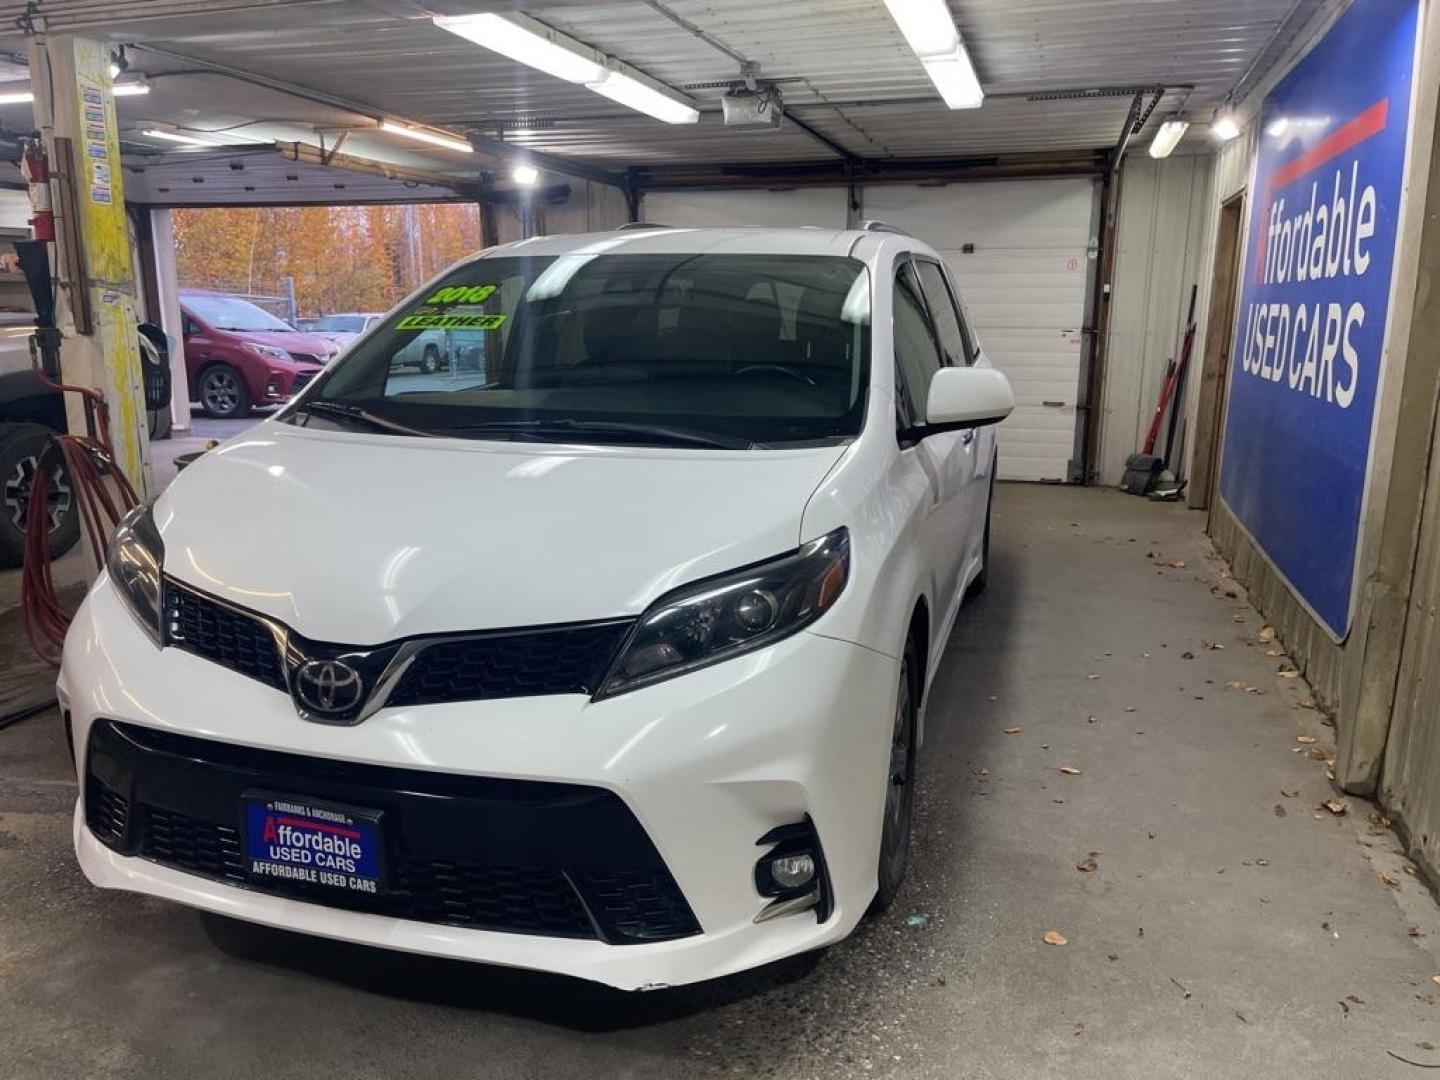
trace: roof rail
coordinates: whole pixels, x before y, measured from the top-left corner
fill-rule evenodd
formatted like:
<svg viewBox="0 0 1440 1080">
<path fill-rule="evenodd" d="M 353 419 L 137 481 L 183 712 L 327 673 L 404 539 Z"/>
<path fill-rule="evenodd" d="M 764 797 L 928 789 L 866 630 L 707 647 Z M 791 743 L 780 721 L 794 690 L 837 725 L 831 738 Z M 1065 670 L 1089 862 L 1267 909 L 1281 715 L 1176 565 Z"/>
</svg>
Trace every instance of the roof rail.
<svg viewBox="0 0 1440 1080">
<path fill-rule="evenodd" d="M 909 237 L 913 236 L 908 231 L 876 219 L 866 219 L 860 223 L 860 230 L 871 232 L 885 232 Z"/>
<path fill-rule="evenodd" d="M 657 229 L 668 229 L 670 226 L 661 223 L 641 222 L 627 222 L 622 224 L 617 227 L 616 231 L 627 231 Z"/>
</svg>

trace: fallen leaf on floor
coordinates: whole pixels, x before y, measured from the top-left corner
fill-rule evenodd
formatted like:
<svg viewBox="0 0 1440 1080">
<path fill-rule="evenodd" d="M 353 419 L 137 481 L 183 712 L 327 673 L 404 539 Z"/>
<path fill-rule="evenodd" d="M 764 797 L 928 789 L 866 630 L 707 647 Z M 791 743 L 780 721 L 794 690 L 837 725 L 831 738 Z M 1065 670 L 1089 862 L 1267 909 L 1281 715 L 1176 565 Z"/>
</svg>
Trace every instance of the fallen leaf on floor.
<svg viewBox="0 0 1440 1080">
<path fill-rule="evenodd" d="M 1284 657 L 1285 653 L 1281 650 L 1275 649 L 1266 650 L 1265 656 L 1272 658 L 1277 658 Z"/>
<path fill-rule="evenodd" d="M 1023 730 L 1023 726 L 1013 726 L 1004 729 L 1002 734 L 1009 735 L 1020 734 Z"/>
<path fill-rule="evenodd" d="M 1297 708 L 1310 710 L 1314 710 L 1318 708 L 1317 704 L 1311 699 L 1306 698 L 1297 701 L 1293 704 Z"/>
<path fill-rule="evenodd" d="M 1096 858 L 1097 852 L 1091 852 L 1080 860 L 1076 865 L 1076 869 L 1083 873 L 1089 873 L 1098 870 L 1098 864 Z"/>
<path fill-rule="evenodd" d="M 975 775 L 983 777 L 989 775 L 990 771 L 987 767 L 980 766 L 974 770 Z"/>
<path fill-rule="evenodd" d="M 1407 928 L 1407 934 L 1409 937 L 1416 938 L 1424 936 L 1422 931 L 1416 926 L 1411 926 Z"/>
<path fill-rule="evenodd" d="M 1170 568 L 1177 569 L 1184 569 L 1186 565 L 1185 561 L 1174 561 L 1167 564 Z"/>
<path fill-rule="evenodd" d="M 1082 1036 L 1085 1030 L 1085 1026 L 1083 1022 L 1075 1022 L 1073 1029 L 1073 1036 Z"/>
<path fill-rule="evenodd" d="M 1317 746 L 1312 746 L 1307 752 L 1307 756 L 1313 760 L 1329 764 L 1333 764 L 1335 759 L 1323 747 Z"/>
<path fill-rule="evenodd" d="M 1425 1041 L 1420 1041 L 1416 1043 L 1417 1048 L 1429 1051 L 1432 1051 L 1436 1049 L 1435 1045 L 1427 1040 Z"/>
<path fill-rule="evenodd" d="M 1316 737 L 1308 735 L 1299 735 L 1296 739 L 1297 742 L 1303 744 L 1312 744 L 1317 741 Z"/>
<path fill-rule="evenodd" d="M 1349 1004 L 1344 1000 L 1339 1000 L 1337 1003 L 1342 1010 L 1343 1014 L 1348 1015 L 1350 1011 Z"/>
<path fill-rule="evenodd" d="M 1086 675 L 1085 679 L 1092 681 L 1097 680 L 1100 678 L 1099 674 L 1091 673 Z"/>
<path fill-rule="evenodd" d="M 1239 680 L 1232 680 L 1226 684 L 1226 689 L 1237 690 L 1244 690 L 1248 689 L 1247 684 Z"/>
<path fill-rule="evenodd" d="M 1232 621 L 1238 624 L 1246 622 L 1246 616 L 1242 614 L 1237 614 L 1232 617 Z"/>
<path fill-rule="evenodd" d="M 1127 713 L 1135 713 L 1137 710 L 1135 706 L 1131 705 L 1132 706 L 1126 706 L 1123 710 Z"/>
<path fill-rule="evenodd" d="M 1258 695 L 1262 695 L 1266 692 L 1259 687 L 1251 686 L 1246 686 L 1246 693 Z"/>
<path fill-rule="evenodd" d="M 1194 653 L 1187 650 L 1181 654 L 1181 658 L 1185 660 L 1191 660 L 1195 659 Z"/>
<path fill-rule="evenodd" d="M 1386 872 L 1381 871 L 1379 875 L 1381 882 L 1391 888 L 1399 888 L 1399 880 Z"/>
<path fill-rule="evenodd" d="M 1348 806 L 1344 801 L 1332 799 L 1324 802 L 1322 806 L 1332 814 L 1338 816 L 1347 813 Z"/>
<path fill-rule="evenodd" d="M 1077 775 L 1081 774 L 1081 770 L 1075 766 L 1065 765 L 1059 768 L 1059 770 L 1062 774 L 1071 775 Z"/>
<path fill-rule="evenodd" d="M 1249 1022 L 1245 1015 L 1237 1009 L 1233 1015 L 1243 1023 L 1248 1024 Z"/>
<path fill-rule="evenodd" d="M 937 985 L 942 986 L 946 986 L 946 977 L 943 972 L 937 972 L 934 977 Z"/>
<path fill-rule="evenodd" d="M 1277 674 L 1282 678 L 1293 679 L 1299 677 L 1299 671 L 1294 669 L 1282 669 L 1277 671 Z"/>
<path fill-rule="evenodd" d="M 1440 985 L 1440 973 L 1437 973 L 1431 976 L 1433 982 Z"/>
<path fill-rule="evenodd" d="M 1298 797 L 1299 789 L 1293 790 L 1280 789 L 1281 796 L 1288 798 L 1293 798 Z"/>
<path fill-rule="evenodd" d="M 1262 627 L 1257 638 L 1263 643 L 1272 642 L 1275 638 L 1275 631 L 1273 627 L 1267 625 Z"/>
<path fill-rule="evenodd" d="M 1255 865 L 1261 867 L 1268 867 L 1270 864 L 1270 860 L 1266 858 L 1257 858 L 1255 861 Z"/>
<path fill-rule="evenodd" d="M 1364 1000 L 1353 994 L 1346 995 L 1346 1000 L 1354 1004 L 1363 1005 L 1367 1004 Z"/>
<path fill-rule="evenodd" d="M 1094 716 L 1089 716 L 1087 719 L 1087 723 L 1093 724 L 1097 722 L 1097 718 Z"/>
<path fill-rule="evenodd" d="M 1050 930 L 1043 933 L 1043 941 L 1047 944 L 1057 946 L 1063 946 L 1068 944 L 1068 938 L 1063 934 L 1058 931 Z"/>
<path fill-rule="evenodd" d="M 1275 816 L 1283 818 L 1287 816 L 1287 812 L 1283 806 L 1279 804 L 1275 804 L 1274 811 Z"/>
</svg>

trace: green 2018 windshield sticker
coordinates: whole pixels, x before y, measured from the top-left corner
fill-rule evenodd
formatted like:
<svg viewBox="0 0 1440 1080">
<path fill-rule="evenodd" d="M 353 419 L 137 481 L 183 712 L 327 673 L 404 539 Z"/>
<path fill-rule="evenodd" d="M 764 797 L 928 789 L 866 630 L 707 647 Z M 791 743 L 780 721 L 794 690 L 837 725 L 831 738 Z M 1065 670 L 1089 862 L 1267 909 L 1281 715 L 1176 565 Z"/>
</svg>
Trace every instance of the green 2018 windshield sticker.
<svg viewBox="0 0 1440 1080">
<path fill-rule="evenodd" d="M 506 320 L 506 316 L 502 314 L 413 314 L 402 317 L 397 324 L 398 330 L 475 330 L 482 331 L 498 329 Z"/>
<path fill-rule="evenodd" d="M 454 308 L 481 304 L 497 292 L 494 284 L 446 286 L 437 290 L 424 300 L 420 306 L 401 318 L 396 325 L 397 330 L 465 330 L 484 331 L 498 329 L 506 320 L 505 314 L 449 313 Z"/>
<path fill-rule="evenodd" d="M 438 290 L 425 300 L 424 303 L 450 305 L 482 303 L 496 291 L 496 286 L 492 284 L 469 286 L 449 286 Z"/>
</svg>

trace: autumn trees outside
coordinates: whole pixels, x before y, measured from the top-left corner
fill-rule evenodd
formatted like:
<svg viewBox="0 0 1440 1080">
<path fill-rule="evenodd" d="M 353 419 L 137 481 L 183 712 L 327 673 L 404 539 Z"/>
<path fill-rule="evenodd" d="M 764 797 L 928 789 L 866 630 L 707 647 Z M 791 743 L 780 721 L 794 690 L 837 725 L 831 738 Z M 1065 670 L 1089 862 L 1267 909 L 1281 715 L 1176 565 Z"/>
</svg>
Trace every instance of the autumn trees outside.
<svg viewBox="0 0 1440 1080">
<path fill-rule="evenodd" d="M 452 262 L 481 247 L 478 205 L 457 203 L 390 206 L 275 207 L 173 210 L 173 225 L 177 251 L 177 275 L 182 287 L 209 288 L 243 294 L 283 294 L 285 278 L 293 278 L 299 317 L 339 312 L 387 310 L 408 292 Z"/>
</svg>

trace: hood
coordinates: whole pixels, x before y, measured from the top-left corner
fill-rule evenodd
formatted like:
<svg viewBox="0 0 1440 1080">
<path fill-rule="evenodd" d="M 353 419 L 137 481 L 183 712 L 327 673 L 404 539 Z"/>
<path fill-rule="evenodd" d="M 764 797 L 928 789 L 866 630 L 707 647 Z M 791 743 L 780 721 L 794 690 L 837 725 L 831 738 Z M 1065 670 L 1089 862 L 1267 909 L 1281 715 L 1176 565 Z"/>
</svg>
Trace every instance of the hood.
<svg viewBox="0 0 1440 1080">
<path fill-rule="evenodd" d="M 304 332 L 260 331 L 244 330 L 246 331 L 222 331 L 238 339 L 281 348 L 287 352 L 305 354 L 317 357 L 319 362 L 323 364 L 332 354 L 334 350 L 330 342 L 320 335 Z"/>
<path fill-rule="evenodd" d="M 353 341 L 360 335 L 356 332 L 344 331 L 317 331 L 309 332 L 311 336 L 320 338 L 337 345 L 346 346 Z"/>
<path fill-rule="evenodd" d="M 655 597 L 681 584 L 784 553 L 799 545 L 802 514 L 810 497 L 844 451 L 842 447 L 757 451 L 543 445 L 310 431 L 271 421 L 200 457 L 158 500 L 154 514 L 165 543 L 165 570 L 176 578 L 228 601 L 276 617 L 312 640 L 368 646 L 416 634 L 528 626 L 639 614 Z"/>
</svg>

